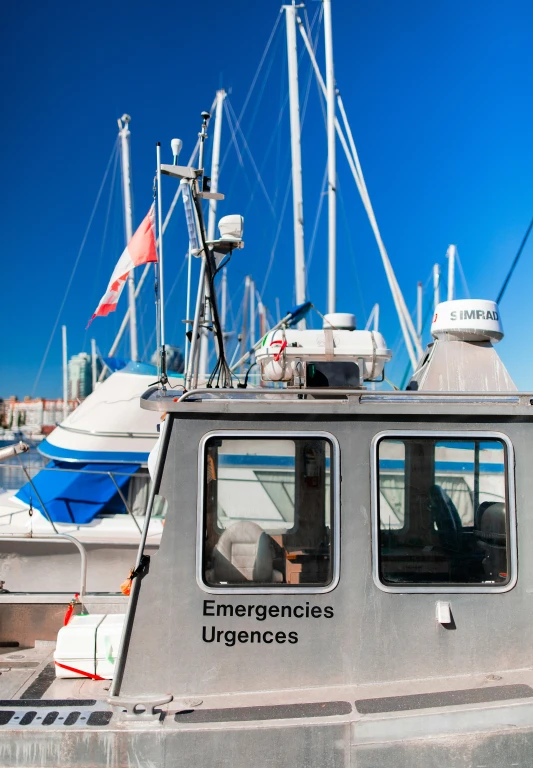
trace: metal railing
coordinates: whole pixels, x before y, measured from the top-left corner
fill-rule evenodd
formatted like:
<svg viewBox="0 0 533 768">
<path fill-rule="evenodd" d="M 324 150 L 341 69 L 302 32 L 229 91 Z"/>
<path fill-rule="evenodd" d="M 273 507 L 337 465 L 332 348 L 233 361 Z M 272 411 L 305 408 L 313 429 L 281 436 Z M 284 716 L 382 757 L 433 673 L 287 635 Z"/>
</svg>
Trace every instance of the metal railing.
<svg viewBox="0 0 533 768">
<path fill-rule="evenodd" d="M 111 432 L 107 431 L 87 430 L 76 428 L 62 424 L 56 425 L 59 429 L 73 433 L 101 437 L 124 438 L 149 438 L 154 439 L 158 437 L 158 432 L 121 432 L 115 431 Z"/>
<path fill-rule="evenodd" d="M 66 540 L 76 546 L 81 556 L 81 567 L 79 595 L 81 601 L 86 593 L 87 575 L 87 553 L 82 543 L 73 536 L 69 534 L 56 532 L 56 534 L 48 536 L 44 535 L 35 536 L 29 535 L 25 536 L 15 535 L 0 535 L 0 542 L 10 541 L 11 542 L 29 542 L 46 543 L 57 540 L 58 538 Z"/>
<path fill-rule="evenodd" d="M 468 392 L 446 391 L 372 391 L 364 389 L 316 388 L 279 388 L 275 387 L 233 388 L 198 388 L 183 392 L 161 390 L 154 386 L 143 393 L 141 397 L 141 407 L 151 410 L 168 412 L 177 411 L 183 403 L 207 403 L 215 401 L 219 403 L 258 403 L 262 406 L 275 405 L 281 402 L 317 404 L 330 404 L 334 402 L 346 404 L 372 406 L 387 403 L 417 405 L 424 403 L 436 405 L 472 405 L 478 407 L 499 405 L 506 406 L 531 407 L 533 403 L 533 394 L 529 392 Z"/>
<path fill-rule="evenodd" d="M 468 392 L 446 391 L 370 391 L 361 389 L 319 388 L 263 388 L 233 389 L 198 388 L 183 393 L 176 401 L 180 403 L 196 398 L 203 400 L 244 400 L 257 399 L 264 403 L 278 399 L 289 399 L 300 400 L 306 397 L 317 400 L 335 398 L 357 400 L 361 402 L 436 402 L 440 401 L 452 403 L 489 403 L 531 405 L 533 401 L 533 393 L 513 392 Z"/>
<path fill-rule="evenodd" d="M 45 471 L 67 473 L 101 476 L 107 476 L 112 482 L 127 512 L 131 517 L 140 535 L 142 532 L 141 528 L 122 490 L 116 481 L 116 477 L 127 477 L 131 479 L 133 475 L 132 473 L 111 471 L 79 469 L 69 469 L 62 467 L 44 467 L 37 468 L 39 472 Z M 22 471 L 34 494 L 39 503 L 44 515 L 54 530 L 55 534 L 60 535 L 59 533 L 37 488 L 30 473 L 31 467 L 25 464 L 19 458 L 20 465 L 19 468 Z M 13 465 L 2 465 L 0 469 L 13 467 Z"/>
</svg>

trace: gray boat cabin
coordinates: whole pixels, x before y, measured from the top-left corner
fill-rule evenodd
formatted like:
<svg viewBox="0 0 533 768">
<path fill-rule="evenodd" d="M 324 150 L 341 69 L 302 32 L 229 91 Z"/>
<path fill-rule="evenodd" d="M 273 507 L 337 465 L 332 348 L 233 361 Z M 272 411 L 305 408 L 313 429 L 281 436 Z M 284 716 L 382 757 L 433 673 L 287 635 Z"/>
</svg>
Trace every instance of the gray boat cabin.
<svg viewBox="0 0 533 768">
<path fill-rule="evenodd" d="M 519 393 L 493 346 L 504 334 L 495 302 L 478 300 L 448 301 L 437 306 L 432 326 L 433 339 L 404 392 L 375 389 L 391 355 L 380 332 L 356 330 L 353 314 L 326 314 L 322 329 L 302 329 L 300 308 L 284 317 L 232 368 L 226 359 L 214 279 L 226 256 L 242 245 L 243 217 L 230 215 L 219 221 L 220 240 L 206 241 L 201 200 L 222 196 L 198 185 L 201 169 L 161 164 L 158 171 L 181 179 L 192 240 L 196 220 L 202 265 L 184 391 L 169 388 L 162 340 L 159 382 L 141 397 L 141 407 L 161 413 L 161 435 L 151 456 L 152 482 L 129 595 L 82 594 L 83 615 L 72 619 L 57 595 L 0 594 L 0 767 L 5 768 L 183 768 L 414 768 L 525 768 L 533 765 L 533 558 L 533 468 L 532 393 Z M 206 381 L 199 381 L 200 338 L 209 313 L 218 361 Z M 149 518 L 155 508 L 167 510 L 159 550 L 148 549 Z M 243 367 L 237 387 L 235 370 L 247 360 L 259 366 L 260 380 L 251 387 Z"/>
<path fill-rule="evenodd" d="M 358 386 L 288 386 L 283 388 L 199 389 L 181 394 L 155 387 L 143 395 L 141 407 L 161 411 L 162 423 L 147 519 L 157 497 L 166 501 L 167 515 L 159 551 L 147 557 L 141 543 L 113 681 L 46 678 L 50 658 L 40 639 L 44 605 L 22 604 L 27 650 L 3 649 L 0 766 L 223 766 L 240 768 L 293 765 L 303 768 L 526 767 L 533 762 L 533 563 L 529 553 L 533 539 L 532 394 L 517 392 L 489 340 L 443 334 L 428 351 L 408 391 L 376 391 Z M 459 369 L 447 370 L 446 359 L 465 364 L 476 358 L 473 383 L 486 382 L 484 391 L 469 388 L 464 370 L 461 390 L 449 385 Z M 307 384 L 317 377 L 317 368 L 307 360 Z M 441 390 L 425 388 L 426 380 L 441 382 Z M 331 368 L 321 366 L 321 375 L 333 377 Z M 359 376 L 366 362 L 359 357 Z"/>
</svg>

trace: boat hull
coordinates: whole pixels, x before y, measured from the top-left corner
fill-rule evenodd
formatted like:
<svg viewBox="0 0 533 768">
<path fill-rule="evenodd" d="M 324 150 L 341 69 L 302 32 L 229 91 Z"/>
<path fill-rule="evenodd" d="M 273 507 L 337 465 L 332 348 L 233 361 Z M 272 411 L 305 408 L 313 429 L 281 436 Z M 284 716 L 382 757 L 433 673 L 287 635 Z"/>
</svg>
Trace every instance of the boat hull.
<svg viewBox="0 0 533 768">
<path fill-rule="evenodd" d="M 125 725 L 114 712 L 107 725 L 90 725 L 110 718 L 102 702 L 88 707 L 86 701 L 75 707 L 64 707 L 65 702 L 54 702 L 51 707 L 16 707 L 19 718 L 29 711 L 39 711 L 40 724 L 1 726 L 0 761 L 1 766 L 72 768 L 155 766 L 159 768 L 176 768 L 183 766 L 249 768 L 253 766 L 294 766 L 300 768 L 405 768 L 441 768 L 445 765 L 460 768 L 475 766 L 528 766 L 533 752 L 533 704 L 516 703 L 465 710 L 461 708 L 378 717 L 343 718 L 335 723 L 329 718 L 311 718 L 245 722 L 232 720 L 200 725 L 179 723 L 179 715 L 166 717 L 164 721 L 153 725 Z M 64 725 L 72 711 L 82 711 L 85 725 Z M 51 710 L 59 713 L 55 722 L 47 726 L 42 724 Z"/>
</svg>

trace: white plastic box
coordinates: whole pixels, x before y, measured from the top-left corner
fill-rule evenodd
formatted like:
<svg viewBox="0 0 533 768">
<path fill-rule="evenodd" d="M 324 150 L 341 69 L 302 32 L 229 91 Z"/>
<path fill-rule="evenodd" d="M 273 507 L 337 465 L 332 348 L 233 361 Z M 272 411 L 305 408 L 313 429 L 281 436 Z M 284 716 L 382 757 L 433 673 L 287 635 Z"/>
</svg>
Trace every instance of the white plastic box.
<svg viewBox="0 0 533 768">
<path fill-rule="evenodd" d="M 290 328 L 283 331 L 277 330 L 267 333 L 255 354 L 260 367 L 263 380 L 289 382 L 294 380 L 298 367 L 299 360 L 316 362 L 327 359 L 327 336 L 325 330 L 302 330 Z M 332 346 L 332 360 L 339 362 L 356 362 L 360 367 L 360 372 L 364 380 L 378 379 L 383 372 L 384 366 L 392 357 L 392 353 L 386 346 L 385 340 L 381 333 L 372 331 L 344 330 L 332 329 L 330 339 Z"/>
<path fill-rule="evenodd" d="M 114 674 L 114 668 L 118 655 L 123 626 L 125 618 L 125 614 L 108 614 L 97 628 L 96 639 L 96 674 L 107 679 L 112 679 Z"/>
<path fill-rule="evenodd" d="M 75 672 L 56 665 L 56 678 L 77 678 L 89 675 L 97 675 L 106 679 L 112 679 L 116 662 L 125 615 L 121 614 L 91 614 L 71 617 L 70 623 L 59 630 L 54 658 L 55 662 L 71 667 Z"/>
</svg>

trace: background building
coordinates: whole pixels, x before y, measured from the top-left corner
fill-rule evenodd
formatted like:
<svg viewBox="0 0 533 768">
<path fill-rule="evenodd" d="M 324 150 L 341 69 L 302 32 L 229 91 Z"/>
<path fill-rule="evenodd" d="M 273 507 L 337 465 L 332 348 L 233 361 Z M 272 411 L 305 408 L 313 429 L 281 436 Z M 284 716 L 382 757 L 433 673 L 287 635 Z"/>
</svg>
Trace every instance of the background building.
<svg viewBox="0 0 533 768">
<path fill-rule="evenodd" d="M 86 353 L 82 352 L 71 357 L 68 363 L 68 391 L 69 399 L 77 400 L 81 400 L 87 397 L 92 391 L 92 363 L 91 356 Z M 98 358 L 97 365 L 96 377 L 100 376 L 101 368 L 101 363 Z"/>
</svg>

